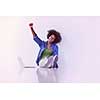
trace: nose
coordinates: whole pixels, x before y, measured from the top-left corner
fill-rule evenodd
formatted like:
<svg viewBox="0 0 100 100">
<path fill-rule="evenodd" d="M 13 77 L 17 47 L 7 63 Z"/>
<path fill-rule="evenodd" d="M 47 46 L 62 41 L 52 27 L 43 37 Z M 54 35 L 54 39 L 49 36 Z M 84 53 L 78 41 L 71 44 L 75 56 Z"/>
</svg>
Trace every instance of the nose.
<svg viewBox="0 0 100 100">
<path fill-rule="evenodd" d="M 54 38 L 53 37 L 50 38 L 53 42 Z"/>
</svg>

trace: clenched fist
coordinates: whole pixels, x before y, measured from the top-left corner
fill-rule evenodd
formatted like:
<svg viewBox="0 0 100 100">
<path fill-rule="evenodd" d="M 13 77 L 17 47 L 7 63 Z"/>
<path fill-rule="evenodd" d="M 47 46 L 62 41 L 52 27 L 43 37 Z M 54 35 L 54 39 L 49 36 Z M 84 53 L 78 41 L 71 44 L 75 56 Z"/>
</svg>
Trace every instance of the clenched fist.
<svg viewBox="0 0 100 100">
<path fill-rule="evenodd" d="M 33 25 L 33 23 L 30 23 L 29 26 L 32 27 Z"/>
</svg>

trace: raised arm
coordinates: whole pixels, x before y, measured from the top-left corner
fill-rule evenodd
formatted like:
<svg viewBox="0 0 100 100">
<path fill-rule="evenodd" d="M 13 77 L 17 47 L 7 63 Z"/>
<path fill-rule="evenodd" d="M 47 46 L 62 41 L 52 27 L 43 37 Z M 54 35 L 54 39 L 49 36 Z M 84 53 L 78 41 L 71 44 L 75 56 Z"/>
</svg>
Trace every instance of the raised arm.
<svg viewBox="0 0 100 100">
<path fill-rule="evenodd" d="M 31 30 L 33 37 L 34 41 L 41 47 L 41 46 L 43 42 L 37 35 L 34 30 L 33 27 L 33 23 L 30 23 L 29 26 Z"/>
<path fill-rule="evenodd" d="M 37 35 L 36 34 L 33 28 L 33 23 L 30 23 L 29 26 L 31 30 L 33 37 Z"/>
</svg>

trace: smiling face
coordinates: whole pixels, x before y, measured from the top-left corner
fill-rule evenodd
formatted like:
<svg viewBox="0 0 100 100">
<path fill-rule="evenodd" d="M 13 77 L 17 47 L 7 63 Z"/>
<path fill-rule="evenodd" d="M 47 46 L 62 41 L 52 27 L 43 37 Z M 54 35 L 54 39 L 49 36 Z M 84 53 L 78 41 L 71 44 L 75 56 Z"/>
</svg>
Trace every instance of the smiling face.
<svg viewBox="0 0 100 100">
<path fill-rule="evenodd" d="M 57 31 L 53 29 L 52 29 L 48 31 L 47 38 L 49 43 L 51 44 L 52 42 L 52 44 L 55 43 L 56 43 L 56 44 L 61 42 L 62 39 L 60 33 Z"/>
<path fill-rule="evenodd" d="M 50 37 L 49 35 L 48 41 L 49 43 L 53 43 L 56 38 L 55 35 L 51 35 Z"/>
</svg>

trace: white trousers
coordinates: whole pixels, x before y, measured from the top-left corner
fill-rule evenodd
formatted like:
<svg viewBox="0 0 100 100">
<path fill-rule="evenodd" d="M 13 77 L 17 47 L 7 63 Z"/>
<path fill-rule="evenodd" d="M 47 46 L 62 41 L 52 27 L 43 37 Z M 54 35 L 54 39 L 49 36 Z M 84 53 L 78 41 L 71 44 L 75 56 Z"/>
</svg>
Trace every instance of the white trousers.
<svg viewBox="0 0 100 100">
<path fill-rule="evenodd" d="M 57 82 L 56 77 L 56 71 L 54 71 L 58 69 L 56 69 L 50 68 L 52 69 L 46 68 L 38 68 L 37 71 L 38 81 L 41 83 L 56 83 Z"/>
<path fill-rule="evenodd" d="M 54 65 L 53 64 L 56 58 L 56 56 L 50 56 L 49 58 L 45 58 L 40 61 L 39 66 L 40 66 L 37 70 L 38 81 L 41 83 L 56 83 L 57 82 L 56 73 L 57 69 L 55 68 L 47 68 Z"/>
</svg>

